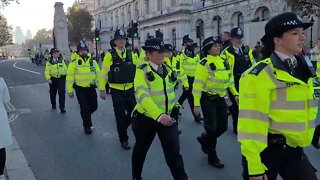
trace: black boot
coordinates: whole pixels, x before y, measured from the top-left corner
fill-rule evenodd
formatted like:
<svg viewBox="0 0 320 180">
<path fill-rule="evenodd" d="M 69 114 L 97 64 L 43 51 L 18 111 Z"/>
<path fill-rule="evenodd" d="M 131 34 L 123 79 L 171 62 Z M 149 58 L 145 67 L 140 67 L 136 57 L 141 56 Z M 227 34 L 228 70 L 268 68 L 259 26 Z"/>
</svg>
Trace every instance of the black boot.
<svg viewBox="0 0 320 180">
<path fill-rule="evenodd" d="M 208 158 L 208 163 L 213 166 L 220 169 L 223 168 L 224 168 L 224 164 L 220 161 L 217 155 L 216 151 L 213 151 L 209 153 Z"/>
<path fill-rule="evenodd" d="M 197 139 L 201 146 L 201 148 L 203 152 L 203 153 L 208 154 L 209 150 L 207 138 L 207 134 L 205 132 L 200 135 L 202 136 L 198 136 Z"/>
</svg>

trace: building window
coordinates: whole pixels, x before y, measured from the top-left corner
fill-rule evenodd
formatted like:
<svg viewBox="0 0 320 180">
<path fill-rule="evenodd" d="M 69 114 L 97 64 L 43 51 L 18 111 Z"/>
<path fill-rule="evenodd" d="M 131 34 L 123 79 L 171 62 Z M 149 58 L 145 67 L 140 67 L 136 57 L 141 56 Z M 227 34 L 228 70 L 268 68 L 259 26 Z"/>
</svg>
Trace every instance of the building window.
<svg viewBox="0 0 320 180">
<path fill-rule="evenodd" d="M 176 43 L 177 39 L 176 38 L 176 29 L 173 29 L 172 32 L 172 43 L 173 47 L 176 47 Z"/>
<path fill-rule="evenodd" d="M 130 21 L 132 20 L 131 15 L 131 5 L 128 6 L 127 15 L 127 21 L 131 22 Z"/>
<path fill-rule="evenodd" d="M 139 17 L 139 12 L 138 3 L 135 3 L 135 20 L 138 21 Z"/>
<path fill-rule="evenodd" d="M 171 6 L 176 6 L 176 2 L 177 4 L 176 0 L 171 0 Z"/>
<path fill-rule="evenodd" d="M 254 18 L 252 21 L 253 22 L 263 21 L 271 19 L 270 18 L 270 12 L 268 8 L 264 6 L 262 7 L 260 7 L 256 10 Z"/>
<path fill-rule="evenodd" d="M 157 1 L 158 3 L 157 2 L 158 7 L 158 11 L 162 11 L 163 9 L 162 4 L 163 0 L 159 0 Z"/>
<path fill-rule="evenodd" d="M 220 16 L 215 16 L 213 19 L 213 24 L 214 34 L 216 35 L 220 35 L 221 31 L 221 24 L 222 20 Z"/>
<path fill-rule="evenodd" d="M 146 14 L 149 14 L 150 13 L 149 0 L 144 0 L 145 6 Z"/>
<path fill-rule="evenodd" d="M 238 26 L 239 27 L 243 30 L 244 30 L 244 18 L 242 14 L 242 13 L 238 15 L 238 24 L 237 22 Z"/>
<path fill-rule="evenodd" d="M 270 13 L 268 8 L 264 8 L 262 11 L 262 21 L 269 20 L 270 18 Z"/>
</svg>

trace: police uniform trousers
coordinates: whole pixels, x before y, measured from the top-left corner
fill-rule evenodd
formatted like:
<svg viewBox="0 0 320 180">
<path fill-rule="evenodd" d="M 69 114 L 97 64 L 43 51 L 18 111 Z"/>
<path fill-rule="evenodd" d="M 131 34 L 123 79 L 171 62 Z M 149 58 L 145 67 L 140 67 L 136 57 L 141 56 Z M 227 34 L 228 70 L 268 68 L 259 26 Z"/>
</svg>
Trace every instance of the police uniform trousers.
<svg viewBox="0 0 320 180">
<path fill-rule="evenodd" d="M 318 125 L 315 129 L 315 130 L 312 142 L 315 144 L 319 144 L 320 132 L 320 125 Z"/>
<path fill-rule="evenodd" d="M 150 146 L 151 145 L 156 134 L 157 133 L 160 140 L 165 157 L 167 164 L 169 167 L 174 180 L 187 180 L 188 178 L 184 169 L 184 165 L 182 157 L 180 153 L 179 141 L 177 124 L 175 122 L 170 126 L 165 126 L 149 117 L 143 115 L 135 111 L 133 114 L 134 118 L 132 122 L 132 127 L 135 137 L 136 141 L 133 149 L 132 158 L 132 169 L 133 179 L 137 180 L 141 179 L 141 175 L 146 155 Z"/>
<path fill-rule="evenodd" d="M 49 84 L 50 91 L 49 89 L 51 103 L 53 108 L 57 107 L 56 106 L 56 96 L 58 91 L 59 99 L 59 108 L 62 110 L 66 109 L 65 108 L 65 92 L 66 76 L 62 76 L 58 78 L 51 77 L 52 84 Z"/>
<path fill-rule="evenodd" d="M 4 174 L 4 170 L 6 159 L 6 152 L 5 148 L 0 148 L 0 175 L 3 175 Z"/>
<path fill-rule="evenodd" d="M 83 127 L 86 128 L 90 128 L 92 125 L 92 121 L 91 116 L 97 109 L 98 108 L 97 95 L 96 91 L 95 86 L 89 87 L 85 87 L 75 86 L 76 95 L 79 103 L 80 105 L 80 112 L 83 122 Z"/>
<path fill-rule="evenodd" d="M 266 174 L 269 180 L 276 180 L 279 174 L 283 180 L 317 180 L 316 173 L 315 175 L 316 170 L 310 163 L 302 148 L 300 147 L 293 148 L 285 144 L 285 140 L 282 142 L 277 142 L 279 138 L 276 136 L 281 136 L 284 138 L 282 135 L 276 135 L 268 134 L 268 147 L 260 153 L 262 163 L 268 168 Z M 243 170 L 243 180 L 249 180 L 247 164 L 245 157 L 242 158 Z"/>
<path fill-rule="evenodd" d="M 237 132 L 238 117 L 239 111 L 239 105 L 238 107 L 237 102 L 234 96 L 230 91 L 228 88 L 228 93 L 230 100 L 232 103 L 231 107 L 230 105 L 229 107 L 229 111 L 232 117 L 233 121 L 233 131 L 236 132 Z M 239 92 L 239 80 L 240 82 L 241 75 L 234 75 L 234 81 L 236 90 Z"/>
<path fill-rule="evenodd" d="M 131 123 L 131 114 L 136 104 L 136 102 L 134 94 L 134 89 L 132 88 L 128 90 L 120 90 L 112 88 L 111 89 L 111 93 L 113 104 L 114 112 L 116 119 L 117 129 L 119 137 L 120 143 L 128 141 L 128 139 L 127 130 Z"/>
<path fill-rule="evenodd" d="M 201 117 L 196 117 L 193 111 L 194 107 L 194 100 L 192 92 L 193 88 L 193 83 L 195 78 L 193 77 L 187 76 L 189 87 L 187 91 L 184 90 L 178 101 L 179 104 L 182 105 L 183 105 L 184 102 L 187 98 L 190 108 L 195 120 L 199 120 L 197 119 Z"/>
<path fill-rule="evenodd" d="M 209 152 L 208 153 L 208 157 L 209 159 L 213 159 L 217 158 L 216 151 L 217 138 L 223 134 L 227 129 L 228 122 L 227 105 L 225 101 L 224 97 L 220 97 L 217 95 L 208 95 L 207 93 L 203 92 L 200 100 L 201 108 L 203 113 L 204 121 L 204 127 L 205 131 L 206 132 L 202 133 L 201 138 L 208 148 Z"/>
</svg>

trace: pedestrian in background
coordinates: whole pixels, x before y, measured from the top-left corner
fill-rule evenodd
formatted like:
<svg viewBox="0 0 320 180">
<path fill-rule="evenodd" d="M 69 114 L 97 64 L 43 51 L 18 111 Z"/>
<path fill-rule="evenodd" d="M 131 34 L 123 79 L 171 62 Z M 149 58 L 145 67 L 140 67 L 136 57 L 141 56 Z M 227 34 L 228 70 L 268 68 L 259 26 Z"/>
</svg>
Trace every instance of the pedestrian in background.
<svg viewBox="0 0 320 180">
<path fill-rule="evenodd" d="M 0 78 L 0 180 L 5 180 L 4 171 L 5 164 L 6 160 L 6 153 L 5 148 L 11 145 L 12 143 L 11 132 L 8 119 L 7 113 L 5 109 L 5 104 L 9 103 L 10 99 L 9 92 L 6 84 L 3 78 Z"/>
<path fill-rule="evenodd" d="M 63 56 L 60 56 L 59 52 L 60 51 L 55 48 L 53 48 L 49 51 L 51 56 L 49 60 L 46 64 L 45 71 L 45 76 L 49 85 L 50 91 L 49 89 L 50 94 L 51 106 L 52 104 L 52 109 L 56 109 L 56 97 L 58 91 L 59 99 L 59 106 L 61 113 L 65 113 L 66 112 L 65 107 L 65 90 L 66 80 L 67 66 L 65 62 L 62 57 Z"/>
<path fill-rule="evenodd" d="M 243 156 L 243 180 L 276 180 L 279 174 L 284 180 L 317 180 L 315 172 L 306 155 L 303 148 L 310 145 L 313 135 L 315 127 L 315 120 L 317 115 L 319 94 L 315 91 L 313 83 L 316 75 L 309 59 L 297 54 L 301 53 L 306 38 L 303 31 L 310 27 L 313 23 L 303 23 L 300 17 L 291 12 L 287 12 L 274 17 L 268 21 L 265 27 L 265 34 L 261 40 L 263 41 L 265 46 L 272 51 L 270 57 L 256 64 L 242 75 L 240 80 L 239 101 L 238 139 L 241 144 L 241 152 Z"/>
</svg>

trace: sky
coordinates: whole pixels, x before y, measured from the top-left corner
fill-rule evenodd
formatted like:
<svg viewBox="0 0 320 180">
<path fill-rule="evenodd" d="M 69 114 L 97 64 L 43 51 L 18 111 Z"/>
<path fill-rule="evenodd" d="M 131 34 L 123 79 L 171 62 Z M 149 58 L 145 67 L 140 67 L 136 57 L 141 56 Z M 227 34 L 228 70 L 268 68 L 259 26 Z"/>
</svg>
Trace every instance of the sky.
<svg viewBox="0 0 320 180">
<path fill-rule="evenodd" d="M 0 9 L 0 13 L 7 18 L 8 24 L 12 26 L 14 31 L 16 26 L 20 26 L 25 36 L 28 29 L 30 29 L 33 36 L 35 35 L 38 30 L 44 28 L 49 29 L 53 29 L 54 10 L 54 6 L 55 2 L 62 2 L 64 5 L 64 10 L 66 14 L 68 7 L 71 7 L 75 0 L 23 0 L 19 0 L 19 4 L 13 2 L 8 6 L 4 7 L 4 9 Z"/>
</svg>

